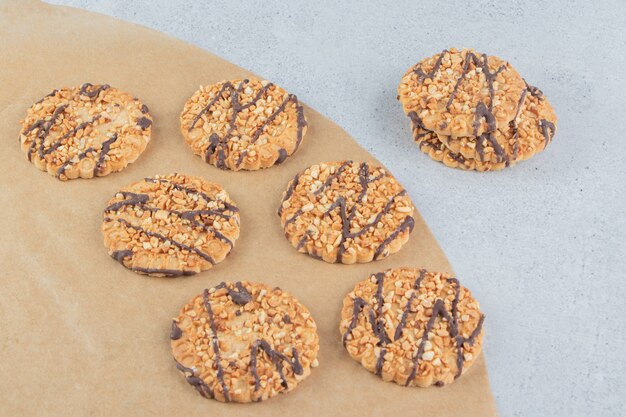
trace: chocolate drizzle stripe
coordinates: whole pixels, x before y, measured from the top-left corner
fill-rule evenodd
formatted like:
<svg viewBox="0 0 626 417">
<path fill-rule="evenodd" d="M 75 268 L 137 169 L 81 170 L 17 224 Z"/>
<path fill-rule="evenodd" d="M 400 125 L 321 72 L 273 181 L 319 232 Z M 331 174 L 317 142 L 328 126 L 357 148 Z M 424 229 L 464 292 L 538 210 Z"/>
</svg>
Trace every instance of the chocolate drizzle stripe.
<svg viewBox="0 0 626 417">
<path fill-rule="evenodd" d="M 137 125 L 143 130 L 145 130 L 152 125 L 152 120 L 146 117 L 142 117 L 137 120 Z"/>
<path fill-rule="evenodd" d="M 449 50 L 443 50 L 438 57 L 433 67 L 429 73 L 425 73 L 419 65 L 414 69 L 414 73 L 418 75 L 418 82 L 422 82 L 427 79 L 433 79 L 439 71 L 443 58 L 448 51 Z"/>
<path fill-rule="evenodd" d="M 112 144 L 118 140 L 118 134 L 114 133 L 111 137 L 102 143 L 99 156 L 94 168 L 94 174 L 96 174 L 102 167 L 105 161 L 105 158 L 108 154 L 110 150 Z"/>
<path fill-rule="evenodd" d="M 102 116 L 96 115 L 90 120 L 82 123 L 59 138 L 46 149 L 44 151 L 45 145 L 45 140 L 49 133 L 49 129 L 43 135 L 38 135 L 38 138 L 42 140 L 37 147 L 37 153 L 40 159 L 44 159 L 45 156 L 50 154 L 53 152 L 63 144 L 65 140 L 76 135 L 78 131 L 82 130 L 88 126 L 92 124 Z M 32 151 L 34 151 L 35 145 L 36 140 L 34 140 L 29 151 L 29 158 Z"/>
<path fill-rule="evenodd" d="M 282 148 L 280 149 L 279 150 L 279 155 L 275 163 L 275 165 L 279 165 L 283 163 L 288 156 L 288 155 L 287 151 L 283 148 Z"/>
<path fill-rule="evenodd" d="M 89 91 L 90 88 L 94 86 L 90 83 L 86 83 L 81 86 L 81 87 L 79 91 L 79 95 L 84 95 L 88 97 L 93 100 L 95 98 L 101 93 L 99 92 L 106 90 L 110 88 L 110 85 L 107 84 L 101 85 L 96 88 Z"/>
<path fill-rule="evenodd" d="M 299 241 L 297 246 L 296 247 L 297 250 L 299 251 L 303 248 L 307 241 L 309 237 L 313 236 L 313 232 L 309 230 L 306 231 L 306 232 Z"/>
<path fill-rule="evenodd" d="M 402 335 L 411 306 L 421 285 L 421 283 L 427 271 L 421 268 L 419 276 L 416 279 L 413 285 L 413 292 L 409 298 L 405 307 L 403 310 L 400 321 L 395 331 L 394 336 L 394 341 L 399 339 Z"/>
<path fill-rule="evenodd" d="M 68 102 L 57 107 L 48 122 L 44 119 L 39 119 L 23 131 L 22 134 L 25 135 L 36 129 L 40 129 L 37 135 L 33 140 L 28 151 L 28 160 L 31 161 L 33 152 L 37 147 L 37 152 L 40 159 L 56 150 L 62 144 L 64 140 L 75 134 L 79 130 L 83 129 L 88 125 L 94 122 L 101 116 L 97 115 L 89 121 L 82 123 L 61 137 L 53 144 L 49 148 L 44 151 L 45 144 L 45 140 L 48 136 L 52 127 L 56 124 L 57 120 L 70 104 Z M 94 86 L 88 82 L 82 85 L 77 94 L 74 95 L 73 99 L 77 99 L 79 95 L 84 95 L 88 97 L 93 101 L 101 92 L 110 88 L 108 84 L 102 85 L 90 91 L 88 89 Z M 54 90 L 36 103 L 37 104 L 43 102 L 48 97 L 54 96 L 59 90 Z M 40 140 L 39 145 L 37 145 L 37 140 Z"/>
<path fill-rule="evenodd" d="M 175 321 L 172 321 L 170 333 L 170 339 L 173 340 L 177 340 L 181 338 L 182 336 L 182 330 L 180 329 Z"/>
<path fill-rule="evenodd" d="M 370 305 L 365 300 L 360 297 L 355 297 L 353 304 L 353 312 L 352 319 L 343 335 L 342 340 L 343 345 L 346 346 L 348 336 L 352 333 L 358 322 L 358 315 L 362 312 L 365 307 Z"/>
<path fill-rule="evenodd" d="M 424 147 L 428 147 L 436 151 L 441 149 L 432 143 L 431 142 L 423 141 L 419 143 L 420 150 L 421 149 Z"/>
<path fill-rule="evenodd" d="M 243 150 L 240 154 L 236 162 L 236 166 L 239 167 L 243 162 L 244 158 L 248 155 L 248 151 L 247 150 Z"/>
<path fill-rule="evenodd" d="M 95 164 L 93 171 L 95 177 L 104 164 L 106 155 L 109 153 L 111 145 L 116 142 L 118 138 L 118 134 L 114 133 L 111 137 L 102 143 L 101 146 L 97 161 Z M 62 165 L 57 171 L 57 178 L 64 174 L 67 168 L 79 162 L 87 157 L 89 153 L 96 153 L 94 148 L 91 147 L 78 154 L 78 161 L 73 163 L 71 159 Z"/>
<path fill-rule="evenodd" d="M 56 141 L 47 149 L 44 152 L 43 147 L 43 141 L 39 148 L 39 154 L 40 158 L 53 152 L 60 146 L 62 145 L 64 140 L 69 138 L 75 135 L 79 131 L 84 129 L 88 126 L 93 124 L 93 123 L 101 118 L 101 115 L 96 115 L 91 119 L 85 122 L 80 123 L 77 127 L 71 130 L 62 136 Z"/>
<path fill-rule="evenodd" d="M 517 119 L 519 116 L 526 98 L 527 93 L 529 92 L 528 88 L 528 84 L 526 84 L 527 88 L 523 90 L 518 101 L 516 112 L 513 118 L 509 124 L 509 127 L 512 133 L 513 141 L 513 161 L 517 160 L 519 153 L 519 135 L 517 123 Z"/>
<path fill-rule="evenodd" d="M 370 310 L 370 321 L 374 334 L 379 339 L 377 345 L 381 346 L 391 342 L 391 341 L 386 332 L 382 309 L 384 304 L 384 298 L 383 293 L 385 272 L 375 274 L 377 289 L 375 295 L 376 309 L 376 313 L 375 315 L 373 309 Z"/>
<path fill-rule="evenodd" d="M 451 93 L 448 101 L 446 105 L 446 111 L 449 111 L 451 105 L 455 97 L 459 87 L 461 83 L 465 78 L 465 77 L 468 72 L 470 61 L 470 59 L 468 59 L 469 54 L 467 54 L 465 60 L 464 59 L 463 69 L 461 74 L 458 78 Z"/>
<path fill-rule="evenodd" d="M 147 268 L 139 267 L 128 265 L 123 261 L 128 258 L 132 259 L 133 253 L 131 250 L 119 250 L 111 252 L 111 257 L 124 266 L 129 269 L 135 272 L 147 274 L 161 274 L 167 277 L 188 276 L 193 275 L 197 272 L 194 271 L 188 271 L 169 269 Z"/>
<path fill-rule="evenodd" d="M 544 137 L 544 150 L 550 142 L 556 131 L 556 127 L 555 124 L 545 119 L 542 119 L 539 124 L 541 130 Z"/>
<path fill-rule="evenodd" d="M 221 208 L 223 209 L 195 210 L 185 211 L 181 212 L 177 211 L 169 211 L 169 212 L 181 215 L 181 217 L 186 218 L 199 215 L 200 216 L 204 215 L 211 216 L 222 217 L 220 218 L 228 219 L 232 218 L 232 215 L 225 214 L 224 211 L 233 211 L 228 208 Z"/>
<path fill-rule="evenodd" d="M 44 99 L 57 95 L 55 94 L 59 91 L 58 89 L 54 89 L 53 91 L 42 98 L 36 102 L 35 103 L 35 104 L 39 104 L 46 100 Z"/>
<path fill-rule="evenodd" d="M 334 180 L 338 178 L 348 165 L 352 164 L 354 162 L 350 160 L 349 161 L 345 161 L 336 169 L 335 173 L 331 174 L 319 188 L 312 193 L 315 195 L 317 195 L 323 192 Z"/>
<path fill-rule="evenodd" d="M 384 252 L 385 248 L 398 237 L 398 235 L 408 229 L 409 233 L 413 230 L 415 223 L 413 217 L 407 216 L 401 224 L 397 227 L 395 231 L 386 238 L 378 247 L 374 255 L 374 259 L 378 259 Z"/>
<path fill-rule="evenodd" d="M 86 158 L 90 153 L 94 153 L 96 152 L 91 146 L 84 151 L 78 154 L 77 157 L 78 159 L 75 163 L 71 160 L 66 162 L 58 168 L 56 175 L 57 177 L 61 177 L 65 172 L 67 168 L 74 165 L 74 164 L 79 162 Z"/>
<path fill-rule="evenodd" d="M 205 289 L 203 295 L 205 308 L 209 317 L 209 322 L 212 333 L 211 342 L 215 357 L 215 363 L 217 367 L 217 378 L 222 388 L 225 401 L 229 403 L 230 399 L 229 390 L 224 378 L 224 371 L 221 362 L 221 355 L 214 314 L 213 313 L 209 299 L 209 293 L 208 289 Z"/>
<path fill-rule="evenodd" d="M 219 91 L 212 100 L 210 100 L 208 104 L 203 108 L 193 120 L 191 125 L 188 130 L 190 131 L 194 128 L 196 124 L 200 119 L 210 108 L 213 105 L 220 99 L 222 95 L 226 90 L 228 88 L 232 88 L 232 84 L 229 82 L 224 83 Z"/>
<path fill-rule="evenodd" d="M 484 161 L 484 155 L 485 141 L 493 148 L 496 155 L 496 162 L 505 162 L 508 167 L 509 162 L 509 158 L 502 147 L 498 142 L 493 132 L 489 132 L 481 135 L 476 138 L 476 150 L 478 153 L 481 161 Z"/>
<path fill-rule="evenodd" d="M 287 226 L 291 223 L 295 221 L 298 217 L 304 213 L 305 212 L 301 209 L 298 209 L 294 214 L 294 215 L 285 221 L 284 229 L 286 230 Z"/>
<path fill-rule="evenodd" d="M 301 144 L 303 139 L 303 135 L 304 131 L 303 130 L 308 124 L 304 116 L 304 112 L 303 108 L 299 103 L 296 97 L 295 101 L 297 113 L 297 138 L 296 145 L 292 154 L 298 149 Z"/>
<path fill-rule="evenodd" d="M 444 151 L 445 145 L 439 147 L 429 141 L 420 141 L 420 139 L 429 135 L 433 133 L 424 127 L 422 121 L 416 113 L 413 111 L 408 113 L 408 115 L 411 120 L 413 127 L 414 131 L 422 130 L 422 133 L 416 134 L 413 139 L 418 142 L 420 149 L 423 149 L 424 147 L 428 147 L 436 151 Z M 466 160 L 461 154 L 453 152 L 448 149 L 449 152 L 446 154 L 453 160 L 460 164 L 465 165 Z"/>
<path fill-rule="evenodd" d="M 165 179 L 159 178 L 144 178 L 145 182 L 168 184 L 174 189 L 185 192 L 189 194 L 195 194 L 203 198 L 207 203 L 213 201 L 218 201 L 223 204 L 224 204 L 225 208 L 224 210 L 229 210 L 235 212 L 239 211 L 238 207 L 235 206 L 228 202 L 214 199 L 209 196 L 205 193 L 192 187 L 185 186 Z"/>
<path fill-rule="evenodd" d="M 381 348 L 378 359 L 377 358 L 375 373 L 376 375 L 381 376 L 382 374 L 382 369 L 384 364 L 386 352 L 386 348 Z"/>
<path fill-rule="evenodd" d="M 466 160 L 461 154 L 453 152 L 450 151 L 448 154 L 449 157 L 458 163 L 465 166 Z"/>
<path fill-rule="evenodd" d="M 220 284 L 214 287 L 215 290 L 226 289 L 229 296 L 235 304 L 242 306 L 246 304 L 252 300 L 252 296 L 240 281 L 235 283 L 236 290 L 231 289 L 225 282 L 221 282 Z"/>
<path fill-rule="evenodd" d="M 208 398 L 210 399 L 214 398 L 214 393 L 211 389 L 204 381 L 204 380 L 196 376 L 194 370 L 186 367 L 176 361 L 176 365 L 177 369 L 185 375 L 186 381 L 196 389 L 204 398 Z"/>
<path fill-rule="evenodd" d="M 289 102 L 293 102 L 297 103 L 296 95 L 289 94 L 287 97 L 280 105 L 262 124 L 255 132 L 251 139 L 251 143 L 255 143 L 260 137 L 266 127 L 281 113 L 285 111 L 286 107 Z"/>
<path fill-rule="evenodd" d="M 67 103 L 56 108 L 49 121 L 45 121 L 45 119 L 38 120 L 26 129 L 23 134 L 26 135 L 36 129 L 40 129 L 29 147 L 28 156 L 29 161 L 32 160 L 32 154 L 36 147 L 38 147 L 38 154 L 43 160 L 43 149 L 45 145 L 45 140 L 49 134 L 50 130 L 60 116 L 68 106 Z M 41 140 L 38 146 L 37 146 L 37 139 Z"/>
<path fill-rule="evenodd" d="M 186 250 L 192 252 L 196 254 L 203 259 L 204 259 L 213 265 L 217 264 L 212 257 L 198 249 L 194 248 L 158 233 L 149 231 L 139 226 L 135 226 L 125 219 L 119 218 L 111 219 L 113 218 L 105 218 L 105 221 L 116 221 L 122 224 L 128 228 L 132 229 L 145 234 L 150 237 L 154 237 L 164 242 L 168 242 L 172 245 L 182 250 Z"/>
<path fill-rule="evenodd" d="M 156 274 L 160 274 L 166 277 L 171 277 L 188 276 L 195 275 L 197 271 L 168 269 L 152 268 L 134 267 L 128 268 L 135 272 L 153 275 Z"/>
<path fill-rule="evenodd" d="M 147 203 L 151 198 L 145 194 L 141 194 L 125 191 L 118 192 L 126 199 L 121 201 L 113 203 L 104 209 L 105 213 L 109 212 L 113 212 L 117 211 L 123 207 L 128 206 L 137 206 L 141 204 Z"/>
<path fill-rule="evenodd" d="M 488 132 L 493 132 L 496 128 L 496 121 L 495 117 L 491 111 L 483 102 L 479 102 L 476 107 L 475 114 L 475 120 L 473 124 L 473 135 L 478 136 L 477 132 L 480 126 L 480 120 L 484 118 L 488 126 Z"/>
<path fill-rule="evenodd" d="M 251 353 L 251 373 L 255 381 L 255 391 L 260 390 L 260 379 L 257 368 L 257 357 L 260 351 L 264 352 L 269 358 L 274 365 L 281 379 L 281 384 L 285 390 L 289 388 L 288 382 L 284 374 L 283 367 L 283 363 L 286 362 L 292 367 L 294 374 L 300 375 L 304 372 L 297 352 L 295 348 L 292 348 L 292 359 L 290 359 L 285 355 L 278 351 L 272 349 L 268 342 L 262 339 L 258 339 L 253 343 Z"/>
<path fill-rule="evenodd" d="M 526 87 L 526 88 L 531 95 L 541 101 L 544 97 L 543 92 L 538 88 L 530 85 L 524 80 Z"/>
<path fill-rule="evenodd" d="M 282 215 L 283 209 L 282 203 L 283 203 L 289 199 L 292 195 L 299 182 L 299 174 L 296 174 L 290 184 L 281 202 L 281 206 L 279 207 L 277 215 L 281 216 Z"/>
</svg>

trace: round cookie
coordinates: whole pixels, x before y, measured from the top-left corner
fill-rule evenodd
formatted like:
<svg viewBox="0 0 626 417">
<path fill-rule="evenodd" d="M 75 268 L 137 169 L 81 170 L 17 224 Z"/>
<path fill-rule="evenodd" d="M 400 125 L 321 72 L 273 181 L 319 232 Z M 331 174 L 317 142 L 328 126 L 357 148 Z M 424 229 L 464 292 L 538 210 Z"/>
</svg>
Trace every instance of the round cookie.
<svg viewBox="0 0 626 417">
<path fill-rule="evenodd" d="M 398 97 L 406 114 L 415 112 L 422 121 L 424 128 L 441 135 L 452 136 L 477 136 L 500 128 L 505 129 L 515 115 L 519 98 L 525 86 L 523 79 L 510 64 L 496 57 L 477 53 L 470 49 L 451 49 L 419 62 L 404 75 L 398 88 Z"/>
<path fill-rule="evenodd" d="M 146 106 L 138 99 L 107 84 L 97 85 L 86 83 L 79 87 L 58 89 L 43 98 L 28 109 L 26 116 L 20 123 L 22 127 L 19 138 L 22 149 L 34 165 L 62 180 L 103 176 L 120 171 L 130 163 L 134 162 L 145 149 L 150 140 L 152 119 Z"/>
<path fill-rule="evenodd" d="M 173 320 L 170 335 L 172 352 L 178 369 L 185 375 L 186 379 L 202 396 L 225 402 L 249 402 L 266 400 L 277 394 L 290 391 L 311 373 L 311 369 L 318 366 L 317 354 L 319 349 L 319 340 L 316 329 L 316 325 L 307 308 L 294 297 L 278 288 L 272 289 L 263 284 L 242 281 L 234 283 L 222 283 L 198 295 L 182 308 L 178 317 Z"/>
<path fill-rule="evenodd" d="M 194 153 L 202 157 L 205 161 L 222 169 L 239 170 L 256 170 L 280 164 L 288 157 L 297 151 L 306 132 L 307 124 L 302 107 L 296 96 L 267 81 L 252 78 L 241 80 L 224 81 L 198 89 L 186 103 L 180 117 L 182 134 Z"/>
<path fill-rule="evenodd" d="M 399 250 L 408 240 L 414 225 L 414 207 L 405 190 L 388 171 L 377 165 L 364 162 L 339 161 L 314 165 L 297 174 L 284 193 L 278 213 L 286 237 L 297 250 L 330 263 L 336 262 L 346 264 L 361 263 L 382 259 Z"/>
<path fill-rule="evenodd" d="M 125 187 L 112 198 L 104 210 L 102 228 L 104 243 L 112 257 L 130 270 L 142 274 L 169 277 L 194 274 L 207 269 L 224 260 L 233 247 L 240 234 L 240 220 L 238 208 L 221 186 L 198 177 L 172 174 L 144 179 Z"/>
<path fill-rule="evenodd" d="M 552 139 L 556 131 L 557 119 L 552 107 L 541 91 L 534 87 L 529 86 L 521 94 L 515 118 L 510 122 L 507 129 L 499 129 L 494 132 L 484 134 L 478 137 L 453 137 L 438 135 L 439 140 L 454 152 L 460 154 L 466 158 L 470 158 L 485 163 L 511 165 L 520 160 L 526 160 L 544 149 Z"/>
<path fill-rule="evenodd" d="M 480 312 L 478 303 L 467 289 L 461 286 L 458 280 L 444 273 L 436 273 L 413 268 L 398 268 L 375 274 L 357 284 L 354 290 L 344 298 L 340 327 L 343 343 L 352 358 L 360 362 L 365 368 L 388 381 L 393 381 L 401 385 L 426 387 L 433 385 L 443 385 L 451 383 L 471 366 L 480 353 L 482 345 L 484 315 Z"/>
</svg>

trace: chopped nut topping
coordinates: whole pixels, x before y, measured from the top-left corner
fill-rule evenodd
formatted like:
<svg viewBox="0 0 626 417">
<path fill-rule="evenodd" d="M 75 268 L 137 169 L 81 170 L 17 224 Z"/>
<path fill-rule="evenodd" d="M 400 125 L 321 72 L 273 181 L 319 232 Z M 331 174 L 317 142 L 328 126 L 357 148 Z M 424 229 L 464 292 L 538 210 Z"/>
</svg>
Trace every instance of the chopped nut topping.
<svg viewBox="0 0 626 417">
<path fill-rule="evenodd" d="M 130 163 L 134 162 L 145 149 L 150 139 L 152 121 L 147 108 L 137 99 L 108 85 L 92 85 L 87 83 L 79 87 L 57 89 L 31 107 L 27 112 L 25 119 L 21 120 L 20 144 L 22 149 L 37 167 L 63 180 L 104 176 L 112 172 L 120 171 Z"/>
<path fill-rule="evenodd" d="M 205 161 L 222 169 L 239 170 L 255 170 L 269 167 L 281 163 L 298 149 L 306 132 L 306 121 L 302 107 L 295 96 L 273 84 L 252 78 L 243 80 L 224 81 L 202 88 L 194 93 L 185 105 L 181 115 L 181 131 L 187 143 L 197 155 L 201 156 Z"/>
<path fill-rule="evenodd" d="M 279 393 L 290 391 L 318 365 L 317 355 L 319 342 L 315 323 L 307 309 L 291 295 L 278 288 L 272 289 L 262 284 L 245 282 L 223 283 L 194 298 L 182 308 L 178 317 L 174 319 L 170 336 L 173 355 L 179 369 L 203 396 L 226 402 L 247 402 L 265 400 Z"/>
<path fill-rule="evenodd" d="M 208 269 L 225 259 L 239 237 L 239 210 L 219 184 L 206 182 L 203 178 L 173 174 L 148 178 L 132 184 L 116 194 L 104 211 L 102 228 L 105 244 L 113 258 L 137 273 L 159 276 L 169 276 L 188 275 Z"/>
<path fill-rule="evenodd" d="M 289 184 L 280 206 L 279 213 L 286 237 L 300 251 L 322 259 L 327 262 L 341 262 L 345 263 L 366 262 L 384 258 L 397 251 L 407 242 L 414 223 L 413 214 L 415 209 L 405 190 L 388 172 L 374 164 L 339 161 L 311 166 L 298 174 Z"/>
<path fill-rule="evenodd" d="M 367 369 L 388 381 L 392 380 L 402 385 L 421 386 L 450 383 L 468 369 L 481 351 L 483 332 L 482 326 L 484 318 L 470 292 L 455 279 L 444 273 L 436 273 L 410 268 L 398 268 L 375 274 L 358 284 L 344 299 L 340 328 L 345 346 L 350 355 Z"/>
</svg>

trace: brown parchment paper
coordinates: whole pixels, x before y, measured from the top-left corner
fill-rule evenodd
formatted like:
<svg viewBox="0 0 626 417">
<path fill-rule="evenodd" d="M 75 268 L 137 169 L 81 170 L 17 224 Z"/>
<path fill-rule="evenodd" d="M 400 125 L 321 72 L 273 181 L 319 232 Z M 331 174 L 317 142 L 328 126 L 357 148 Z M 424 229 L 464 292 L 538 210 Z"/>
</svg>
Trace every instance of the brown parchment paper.
<svg viewBox="0 0 626 417">
<path fill-rule="evenodd" d="M 327 264 L 296 252 L 283 236 L 276 210 L 283 190 L 295 173 L 315 162 L 342 159 L 376 161 L 339 127 L 310 108 L 305 108 L 310 125 L 303 147 L 281 166 L 256 172 L 226 172 L 204 163 L 187 148 L 179 132 L 179 114 L 186 99 L 199 85 L 249 75 L 246 71 L 197 48 L 151 30 L 92 13 L 30 1 L 0 1 L 0 203 L 1 296 L 0 301 L 0 416 L 123 416 L 156 415 L 178 416 L 303 415 L 330 416 L 491 416 L 496 414 L 483 357 L 456 383 L 443 388 L 406 388 L 379 380 L 350 358 L 342 347 L 338 328 L 342 297 L 370 273 L 397 266 L 417 266 L 438 270 L 452 270 L 443 253 L 419 215 L 409 243 L 399 252 L 380 262 L 349 266 Z M 225 404 L 201 398 L 176 369 L 170 354 L 168 334 L 171 319 L 191 297 L 224 280 L 258 280 L 288 290 L 309 307 L 318 324 L 321 343 L 320 366 L 291 393 L 257 404 Z M 212 270 L 190 277 L 171 279 L 143 277 L 130 272 L 111 259 L 103 246 L 100 226 L 104 205 L 119 188 L 142 177 L 177 171 L 200 176 L 222 183 L 241 209 L 242 235 L 230 257 Z M 122 172 L 98 179 L 60 182 L 29 163 L 18 145 L 19 120 L 31 104 L 56 87 L 86 83 L 109 83 L 141 98 L 154 116 L 153 139 L 144 154 Z M 419 195 L 412 198 L 419 208 Z"/>
</svg>

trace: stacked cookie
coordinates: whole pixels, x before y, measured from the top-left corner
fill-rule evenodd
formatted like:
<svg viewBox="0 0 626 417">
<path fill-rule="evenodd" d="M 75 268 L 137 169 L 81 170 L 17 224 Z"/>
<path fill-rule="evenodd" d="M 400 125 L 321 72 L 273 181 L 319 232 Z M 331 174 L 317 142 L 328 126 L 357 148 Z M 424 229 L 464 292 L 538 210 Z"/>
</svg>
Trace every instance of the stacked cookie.
<svg viewBox="0 0 626 417">
<path fill-rule="evenodd" d="M 413 137 L 422 151 L 434 159 L 450 167 L 481 171 L 499 170 L 531 157 L 546 148 L 556 133 L 557 118 L 549 102 L 540 90 L 529 85 L 509 63 L 497 57 L 478 53 L 470 49 L 450 49 L 416 63 L 404 76 L 398 88 L 398 98 L 412 123 Z"/>
</svg>

